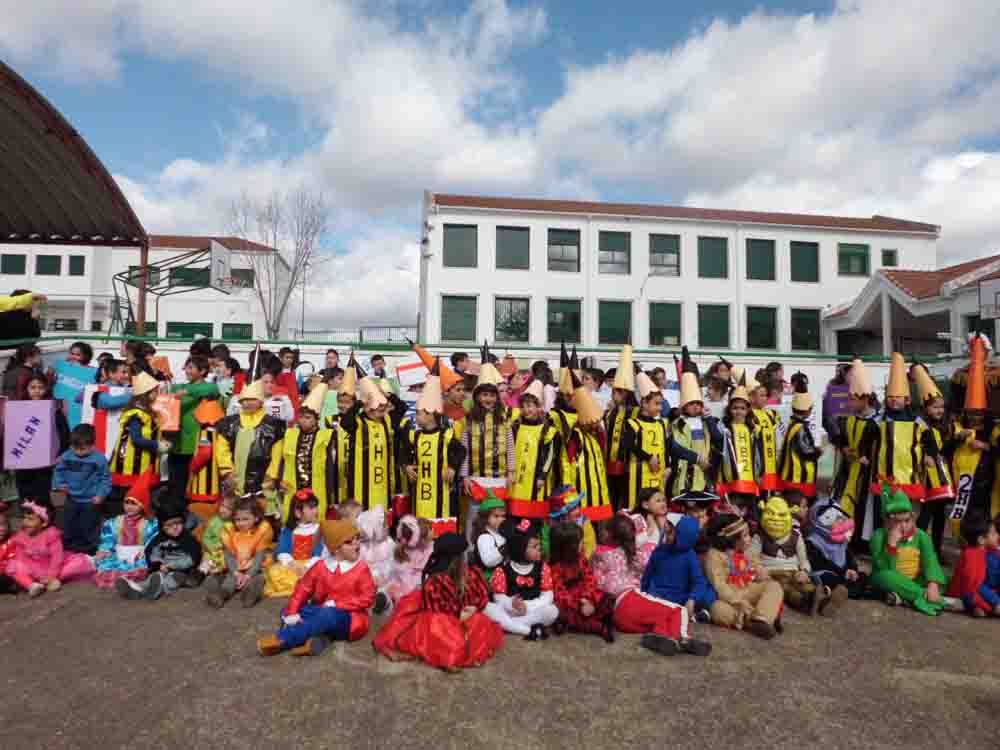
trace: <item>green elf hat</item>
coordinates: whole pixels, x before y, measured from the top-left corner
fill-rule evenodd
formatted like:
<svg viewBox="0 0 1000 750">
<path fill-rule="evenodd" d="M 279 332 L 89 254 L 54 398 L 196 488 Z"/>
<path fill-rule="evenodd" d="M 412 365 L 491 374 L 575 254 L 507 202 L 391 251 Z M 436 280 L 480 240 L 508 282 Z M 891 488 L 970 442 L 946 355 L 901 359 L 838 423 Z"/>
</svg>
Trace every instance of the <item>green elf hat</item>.
<svg viewBox="0 0 1000 750">
<path fill-rule="evenodd" d="M 497 509 L 506 509 L 506 503 L 494 494 L 491 489 L 486 489 L 486 498 L 479 506 L 479 513 L 488 512 Z"/>
<path fill-rule="evenodd" d="M 910 500 L 901 488 L 895 486 L 889 482 L 884 481 L 881 487 L 881 499 L 883 515 L 887 517 L 894 514 L 913 512 L 912 504 Z"/>
</svg>

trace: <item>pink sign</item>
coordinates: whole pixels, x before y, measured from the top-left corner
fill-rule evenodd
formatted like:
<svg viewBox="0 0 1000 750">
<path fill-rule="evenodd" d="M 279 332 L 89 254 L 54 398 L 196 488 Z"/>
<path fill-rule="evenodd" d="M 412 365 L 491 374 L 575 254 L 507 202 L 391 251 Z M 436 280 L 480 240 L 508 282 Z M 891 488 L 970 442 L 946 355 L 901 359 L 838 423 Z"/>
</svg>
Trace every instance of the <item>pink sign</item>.
<svg viewBox="0 0 1000 750">
<path fill-rule="evenodd" d="M 7 400 L 4 418 L 4 468 L 9 470 L 42 468 L 54 465 L 58 456 L 58 438 L 55 428 L 56 401 Z"/>
</svg>

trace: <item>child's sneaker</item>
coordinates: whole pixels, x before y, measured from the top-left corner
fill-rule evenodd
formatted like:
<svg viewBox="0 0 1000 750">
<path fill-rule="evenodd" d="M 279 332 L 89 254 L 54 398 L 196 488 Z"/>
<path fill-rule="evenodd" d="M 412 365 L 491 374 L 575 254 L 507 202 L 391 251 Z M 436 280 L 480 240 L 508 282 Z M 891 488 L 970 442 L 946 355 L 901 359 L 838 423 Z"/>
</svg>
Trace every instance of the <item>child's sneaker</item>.
<svg viewBox="0 0 1000 750">
<path fill-rule="evenodd" d="M 253 607 L 261 599 L 265 583 L 263 576 L 259 575 L 253 578 L 244 588 L 240 595 L 242 607 L 246 608 Z"/>
<path fill-rule="evenodd" d="M 143 590 L 142 586 L 124 577 L 120 577 L 115 580 L 114 585 L 117 593 L 123 598 L 130 600 L 137 600 L 143 598 Z"/>
<path fill-rule="evenodd" d="M 40 596 L 45 590 L 45 586 L 38 582 L 34 582 L 29 586 L 28 591 L 28 596 L 34 598 Z"/>
<path fill-rule="evenodd" d="M 703 608 L 696 611 L 695 614 L 694 619 L 696 623 L 705 624 L 711 624 L 711 615 L 708 610 Z"/>
<path fill-rule="evenodd" d="M 642 647 L 664 656 L 672 656 L 678 653 L 680 647 L 677 641 L 668 637 L 652 633 L 647 633 L 642 636 L 639 643 Z"/>
<path fill-rule="evenodd" d="M 373 610 L 374 615 L 379 616 L 387 612 L 391 606 L 391 602 L 387 594 L 380 590 L 376 595 Z"/>
<path fill-rule="evenodd" d="M 45 589 L 49 592 L 56 592 L 60 590 L 62 585 L 60 580 L 56 579 L 51 579 L 47 584 Z"/>
<path fill-rule="evenodd" d="M 900 596 L 894 592 L 888 592 L 885 596 L 885 604 L 891 607 L 895 607 L 902 604 L 902 600 Z"/>
<path fill-rule="evenodd" d="M 712 652 L 712 644 L 704 641 L 693 639 L 681 639 L 678 644 L 681 652 L 697 656 L 707 657 Z"/>
<path fill-rule="evenodd" d="M 148 577 L 144 587 L 143 597 L 150 600 L 154 600 L 158 598 L 162 591 L 163 587 L 163 578 L 162 574 L 158 572 L 154 572 Z"/>
</svg>

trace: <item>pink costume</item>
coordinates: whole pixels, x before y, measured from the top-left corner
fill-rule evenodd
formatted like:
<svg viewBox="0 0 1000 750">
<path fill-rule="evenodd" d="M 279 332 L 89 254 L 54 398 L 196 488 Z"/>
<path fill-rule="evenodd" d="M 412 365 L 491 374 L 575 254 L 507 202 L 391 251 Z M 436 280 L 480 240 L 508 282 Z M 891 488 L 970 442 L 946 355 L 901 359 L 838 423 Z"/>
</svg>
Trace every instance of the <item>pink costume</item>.
<svg viewBox="0 0 1000 750">
<path fill-rule="evenodd" d="M 25 530 L 18 532 L 13 538 L 15 552 L 13 561 L 8 564 L 7 572 L 24 590 L 42 579 L 51 580 L 57 579 L 62 582 L 87 578 L 94 574 L 94 566 L 90 557 L 81 553 L 65 553 L 63 547 L 61 533 L 57 528 L 50 526 L 33 536 Z"/>
<path fill-rule="evenodd" d="M 423 570 L 433 550 L 433 544 L 431 540 L 421 538 L 419 525 L 415 516 L 406 514 L 400 521 L 400 525 L 407 525 L 411 530 L 410 542 L 406 547 L 407 560 L 401 563 L 393 556 L 391 560 L 391 565 L 386 590 L 394 603 L 398 603 L 404 596 L 421 587 Z"/>
</svg>

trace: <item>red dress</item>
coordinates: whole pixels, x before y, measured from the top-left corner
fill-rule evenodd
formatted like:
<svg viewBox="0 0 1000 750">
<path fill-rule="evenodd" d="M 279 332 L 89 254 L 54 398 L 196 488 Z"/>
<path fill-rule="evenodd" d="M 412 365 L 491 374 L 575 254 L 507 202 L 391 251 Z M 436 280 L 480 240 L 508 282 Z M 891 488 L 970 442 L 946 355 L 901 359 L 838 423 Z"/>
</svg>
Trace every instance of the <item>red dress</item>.
<svg viewBox="0 0 1000 750">
<path fill-rule="evenodd" d="M 387 655 L 397 652 L 421 659 L 432 666 L 444 669 L 466 668 L 483 664 L 499 650 L 503 641 L 503 629 L 483 614 L 482 610 L 490 600 L 485 580 L 478 568 L 468 567 L 464 594 L 460 599 L 453 580 L 445 573 L 433 575 L 418 589 L 402 598 L 389 621 L 376 635 L 372 645 L 378 652 Z M 461 610 L 470 606 L 478 611 L 464 621 L 460 620 Z"/>
<path fill-rule="evenodd" d="M 605 618 L 614 612 L 614 599 L 599 589 L 589 561 L 583 555 L 574 563 L 549 563 L 553 587 L 555 603 L 560 613 L 560 619 L 569 629 L 578 632 L 605 635 Z M 585 599 L 594 604 L 595 612 L 587 618 L 580 610 L 580 602 Z"/>
</svg>

